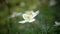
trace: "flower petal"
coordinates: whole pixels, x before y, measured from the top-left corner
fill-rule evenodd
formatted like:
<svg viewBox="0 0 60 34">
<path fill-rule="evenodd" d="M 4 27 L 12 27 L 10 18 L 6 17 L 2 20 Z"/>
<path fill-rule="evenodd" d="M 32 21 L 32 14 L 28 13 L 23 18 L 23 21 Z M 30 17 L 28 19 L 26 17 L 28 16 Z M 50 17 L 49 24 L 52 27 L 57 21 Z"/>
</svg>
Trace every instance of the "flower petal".
<svg viewBox="0 0 60 34">
<path fill-rule="evenodd" d="M 27 19 L 25 17 L 26 14 L 24 14 L 22 15 L 23 19 Z"/>
<path fill-rule="evenodd" d="M 17 22 L 19 23 L 26 23 L 28 21 L 24 20 L 22 21 Z"/>
<path fill-rule="evenodd" d="M 30 23 L 35 21 L 35 19 L 30 19 L 28 22 Z"/>
<path fill-rule="evenodd" d="M 55 23 L 56 25 L 60 25 L 60 23 L 56 21 Z"/>
<path fill-rule="evenodd" d="M 33 13 L 33 17 L 31 18 L 33 18 L 39 14 L 39 10 Z"/>
<path fill-rule="evenodd" d="M 53 26 L 59 26 L 60 24 L 59 22 L 55 21 L 55 25 Z"/>
</svg>

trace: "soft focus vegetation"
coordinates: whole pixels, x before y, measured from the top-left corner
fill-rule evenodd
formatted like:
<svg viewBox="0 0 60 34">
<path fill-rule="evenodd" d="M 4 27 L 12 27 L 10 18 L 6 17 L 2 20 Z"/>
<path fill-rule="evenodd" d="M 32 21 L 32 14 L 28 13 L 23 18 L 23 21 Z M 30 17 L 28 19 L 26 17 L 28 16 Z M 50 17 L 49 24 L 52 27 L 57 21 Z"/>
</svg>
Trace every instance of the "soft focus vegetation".
<svg viewBox="0 0 60 34">
<path fill-rule="evenodd" d="M 60 34 L 60 25 L 56 26 L 53 25 L 55 25 L 55 21 L 59 22 L 60 24 L 60 0 L 54 0 L 53 1 L 51 0 L 0 0 L 0 34 Z M 35 11 L 39 10 L 39 14 L 35 17 L 36 20 L 34 22 L 30 23 L 28 22 L 23 24 L 21 23 L 17 23 L 22 20 L 23 20 L 23 19 L 22 15 L 17 17 L 9 18 L 10 14 L 11 16 L 13 12 L 16 12 L 24 14 L 28 9 L 29 11 L 32 10 L 35 12 Z M 50 4 L 51 2 L 52 1 L 53 4 Z M 54 2 L 54 1 L 55 1 L 55 5 Z"/>
</svg>

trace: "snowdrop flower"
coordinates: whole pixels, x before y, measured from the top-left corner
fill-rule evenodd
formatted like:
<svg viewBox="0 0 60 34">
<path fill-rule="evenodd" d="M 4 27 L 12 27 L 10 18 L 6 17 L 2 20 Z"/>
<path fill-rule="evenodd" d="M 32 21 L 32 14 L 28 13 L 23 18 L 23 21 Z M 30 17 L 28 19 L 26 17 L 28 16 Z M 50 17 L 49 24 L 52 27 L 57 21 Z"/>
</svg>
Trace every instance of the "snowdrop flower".
<svg viewBox="0 0 60 34">
<path fill-rule="evenodd" d="M 59 26 L 60 24 L 59 22 L 55 21 L 55 25 L 53 26 Z"/>
<path fill-rule="evenodd" d="M 13 12 L 12 15 L 9 16 L 9 18 L 13 18 L 21 15 L 21 13 L 15 12 Z"/>
<path fill-rule="evenodd" d="M 25 12 L 22 16 L 24 20 L 23 21 L 19 21 L 19 23 L 24 23 L 29 22 L 30 23 L 35 21 L 34 17 L 35 17 L 39 14 L 39 10 L 35 12 L 31 11 L 28 12 L 27 10 L 26 13 Z"/>
</svg>

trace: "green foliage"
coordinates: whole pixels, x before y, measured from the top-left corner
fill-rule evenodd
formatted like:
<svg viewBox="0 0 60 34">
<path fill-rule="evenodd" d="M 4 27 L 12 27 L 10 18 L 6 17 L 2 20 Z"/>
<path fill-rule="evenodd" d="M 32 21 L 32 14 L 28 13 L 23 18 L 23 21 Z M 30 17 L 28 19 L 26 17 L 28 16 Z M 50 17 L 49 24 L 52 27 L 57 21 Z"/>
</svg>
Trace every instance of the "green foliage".
<svg viewBox="0 0 60 34">
<path fill-rule="evenodd" d="M 60 15 L 60 12 L 59 12 L 60 10 L 59 10 L 60 8 L 59 7 L 55 7 L 54 6 L 53 7 L 48 5 L 48 1 L 46 0 L 46 2 L 43 3 L 42 1 L 39 0 L 9 0 L 9 3 L 8 4 L 4 0 L 1 0 L 2 2 L 0 3 L 0 26 L 2 27 L 0 28 L 0 34 L 60 34 L 60 26 L 53 26 L 55 23 L 54 23 L 56 19 L 57 21 L 60 21 L 60 16 L 59 15 Z M 39 10 L 39 14 L 35 17 L 36 18 L 36 21 L 32 23 L 29 23 L 28 22 L 24 24 L 18 23 L 18 21 L 20 21 L 23 20 L 22 16 L 16 17 L 15 18 L 8 18 L 11 15 L 8 13 L 11 12 L 12 15 L 12 12 L 21 12 L 21 13 L 24 13 L 25 11 L 27 11 L 27 10 L 33 10 L 33 11 Z M 21 6 L 22 1 L 24 4 Z M 55 17 L 56 13 L 57 12 L 57 16 Z M 55 11 L 55 8 L 57 8 L 57 10 Z M 11 5 L 9 6 L 9 5 Z M 23 5 L 25 5 L 23 6 Z M 9 7 L 11 7 L 9 8 Z M 58 12 L 57 11 L 58 11 Z M 6 25 L 6 26 L 5 26 Z"/>
</svg>

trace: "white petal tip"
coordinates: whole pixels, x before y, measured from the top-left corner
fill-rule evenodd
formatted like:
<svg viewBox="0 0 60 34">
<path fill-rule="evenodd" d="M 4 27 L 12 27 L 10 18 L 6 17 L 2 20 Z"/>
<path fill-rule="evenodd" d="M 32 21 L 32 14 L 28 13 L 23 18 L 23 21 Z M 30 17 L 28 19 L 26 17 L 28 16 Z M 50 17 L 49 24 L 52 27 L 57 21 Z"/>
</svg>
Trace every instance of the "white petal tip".
<svg viewBox="0 0 60 34">
<path fill-rule="evenodd" d="M 20 21 L 17 23 L 22 23 L 22 24 L 27 22 L 25 19 L 24 21 Z"/>
<path fill-rule="evenodd" d="M 32 19 L 28 22 L 30 23 L 35 21 L 35 19 Z"/>
<path fill-rule="evenodd" d="M 34 13 L 39 14 L 39 10 L 38 10 Z"/>
<path fill-rule="evenodd" d="M 20 22 L 22 21 L 18 22 L 19 23 L 24 24 L 26 22 Z"/>
</svg>

